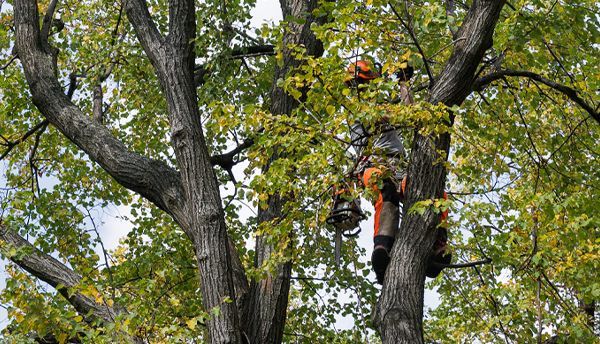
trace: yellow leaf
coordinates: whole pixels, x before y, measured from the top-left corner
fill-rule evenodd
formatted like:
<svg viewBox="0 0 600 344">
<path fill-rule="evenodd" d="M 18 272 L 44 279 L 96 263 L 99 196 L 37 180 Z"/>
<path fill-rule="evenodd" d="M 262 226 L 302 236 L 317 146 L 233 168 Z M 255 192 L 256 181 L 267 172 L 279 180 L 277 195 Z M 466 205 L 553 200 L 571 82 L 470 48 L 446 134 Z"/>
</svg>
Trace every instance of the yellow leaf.
<svg viewBox="0 0 600 344">
<path fill-rule="evenodd" d="M 336 108 L 332 105 L 328 105 L 326 108 L 326 110 L 329 115 L 333 115 L 335 112 Z"/>
<path fill-rule="evenodd" d="M 179 299 L 173 297 L 172 296 L 169 300 L 172 305 L 176 307 L 180 305 L 180 303 Z"/>
<path fill-rule="evenodd" d="M 409 50 L 408 49 L 406 53 L 402 55 L 401 60 L 409 60 L 409 59 L 411 55 L 411 51 Z M 402 67 L 400 68 L 404 68 L 406 67 Z"/>
<path fill-rule="evenodd" d="M 66 342 L 67 338 L 67 334 L 65 333 L 61 333 L 57 338 L 60 344 L 62 344 Z"/>
<path fill-rule="evenodd" d="M 83 319 L 83 317 L 79 315 L 75 317 L 74 316 L 74 320 L 77 322 L 81 322 Z"/>
<path fill-rule="evenodd" d="M 194 330 L 196 326 L 197 322 L 197 319 L 195 318 L 194 318 L 187 320 L 186 323 L 188 327 L 190 330 Z"/>
</svg>

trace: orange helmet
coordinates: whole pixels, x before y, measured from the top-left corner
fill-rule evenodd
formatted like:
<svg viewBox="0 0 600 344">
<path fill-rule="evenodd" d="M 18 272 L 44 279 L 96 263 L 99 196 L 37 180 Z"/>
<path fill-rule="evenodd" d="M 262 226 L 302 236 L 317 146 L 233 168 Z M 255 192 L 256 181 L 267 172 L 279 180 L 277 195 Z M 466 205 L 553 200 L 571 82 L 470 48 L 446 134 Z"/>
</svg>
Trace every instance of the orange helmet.
<svg viewBox="0 0 600 344">
<path fill-rule="evenodd" d="M 353 79 L 360 83 L 365 83 L 376 78 L 381 75 L 371 67 L 371 63 L 367 61 L 363 60 L 359 60 L 354 63 L 350 64 L 347 71 Z"/>
</svg>

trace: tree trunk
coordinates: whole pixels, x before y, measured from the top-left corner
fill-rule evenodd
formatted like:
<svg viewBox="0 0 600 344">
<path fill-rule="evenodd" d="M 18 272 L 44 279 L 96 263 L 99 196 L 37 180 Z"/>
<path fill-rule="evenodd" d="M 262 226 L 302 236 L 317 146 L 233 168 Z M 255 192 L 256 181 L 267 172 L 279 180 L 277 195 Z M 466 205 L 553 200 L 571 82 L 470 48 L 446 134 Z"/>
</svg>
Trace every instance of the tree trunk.
<svg viewBox="0 0 600 344">
<path fill-rule="evenodd" d="M 435 241 L 435 228 L 439 222 L 439 216 L 428 210 L 422 215 L 407 212 L 418 201 L 442 197 L 447 173 L 444 164 L 447 160 L 450 143 L 450 135 L 446 133 L 436 137 L 426 137 L 415 131 L 408 172 L 407 189 L 403 220 L 392 253 L 392 259 L 387 271 L 385 283 L 374 316 L 374 322 L 382 338 L 383 343 L 423 343 L 423 312 L 425 269 Z M 470 93 L 476 70 L 485 52 L 492 44 L 492 34 L 505 1 L 479 0 L 474 1 L 458 33 L 453 53 L 432 88 L 430 100 L 432 104 L 442 103 L 449 106 L 462 103 Z"/>
<path fill-rule="evenodd" d="M 289 294 L 292 265 L 290 261 L 277 266 L 264 280 L 252 281 L 247 305 L 244 316 L 245 331 L 249 338 L 251 343 L 281 343 L 283 338 Z M 283 51 L 283 65 L 276 68 L 270 97 L 271 101 L 270 111 L 274 114 L 291 114 L 298 105 L 297 101 L 277 85 L 277 80 L 285 78 L 288 73 L 299 65 L 298 61 L 294 59 L 288 46 L 290 44 L 306 46 L 307 54 L 314 56 L 320 56 L 323 52 L 322 44 L 318 41 L 310 29 L 311 24 L 318 21 L 311 14 L 319 2 L 315 0 L 281 0 L 282 13 L 284 18 L 292 17 L 305 19 L 304 24 L 288 22 L 289 30 L 284 34 L 282 47 Z M 267 210 L 259 210 L 258 219 L 260 223 L 271 221 L 283 216 L 282 210 L 286 200 L 286 195 L 275 194 L 269 198 Z M 269 259 L 275 248 L 267 242 L 266 238 L 259 236 L 256 242 L 256 253 L 255 266 L 259 267 Z M 277 153 L 270 158 L 271 162 L 280 157 Z M 266 165 L 263 172 L 268 171 L 270 165 Z"/>
<path fill-rule="evenodd" d="M 239 343 L 241 338 L 233 284 L 231 259 L 218 185 L 203 136 L 193 79 L 195 23 L 194 1 L 189 0 L 174 0 L 169 3 L 169 36 L 162 37 L 152 21 L 143 0 L 131 0 L 126 2 L 126 10 L 141 43 L 155 69 L 167 101 L 173 146 L 181 173 L 177 173 L 163 163 L 151 160 L 131 152 L 104 127 L 83 114 L 64 94 L 56 77 L 56 54 L 40 31 L 36 0 L 21 0 L 15 2 L 16 48 L 32 93 L 33 102 L 46 118 L 121 184 L 145 197 L 170 214 L 192 240 L 195 248 L 200 276 L 203 305 L 207 311 L 218 308 L 219 312 L 212 313 L 207 325 L 211 343 Z"/>
</svg>

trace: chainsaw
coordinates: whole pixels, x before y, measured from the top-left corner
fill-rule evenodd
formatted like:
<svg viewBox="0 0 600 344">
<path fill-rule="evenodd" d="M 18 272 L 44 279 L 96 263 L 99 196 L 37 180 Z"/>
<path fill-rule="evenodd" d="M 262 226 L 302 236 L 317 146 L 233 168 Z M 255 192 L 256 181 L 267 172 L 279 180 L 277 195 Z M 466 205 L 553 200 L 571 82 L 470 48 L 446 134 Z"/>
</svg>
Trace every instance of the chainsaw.
<svg viewBox="0 0 600 344">
<path fill-rule="evenodd" d="M 367 219 L 360 206 L 360 199 L 352 194 L 349 184 L 341 188 L 333 187 L 333 202 L 332 207 L 326 220 L 327 224 L 332 225 L 335 229 L 335 262 L 336 266 L 340 266 L 341 256 L 342 237 L 350 238 L 355 237 L 361 232 L 359 225 L 360 221 Z"/>
</svg>

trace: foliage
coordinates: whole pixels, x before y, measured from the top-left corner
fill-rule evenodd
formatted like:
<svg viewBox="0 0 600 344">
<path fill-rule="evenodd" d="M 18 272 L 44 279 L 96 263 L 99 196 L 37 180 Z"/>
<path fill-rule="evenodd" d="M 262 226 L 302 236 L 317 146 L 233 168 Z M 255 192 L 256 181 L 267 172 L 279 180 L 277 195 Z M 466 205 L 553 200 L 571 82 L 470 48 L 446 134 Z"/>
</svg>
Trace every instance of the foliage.
<svg viewBox="0 0 600 344">
<path fill-rule="evenodd" d="M 401 130 L 408 148 L 414 129 L 423 134 L 452 133 L 452 152 L 448 163 L 452 216 L 450 227 L 453 255 L 462 262 L 490 256 L 491 266 L 446 271 L 430 283 L 441 295 L 441 305 L 427 314 L 426 338 L 443 342 L 529 342 L 541 323 L 545 338 L 555 333 L 579 342 L 598 340 L 579 305 L 598 301 L 600 295 L 598 219 L 600 193 L 599 124 L 566 96 L 530 79 L 507 77 L 470 96 L 459 108 L 427 103 L 428 67 L 437 76 L 452 52 L 453 38 L 467 11 L 461 4 L 449 13 L 443 2 L 392 2 L 375 0 L 322 2 L 314 14 L 331 18 L 326 24 L 312 28 L 325 47 L 323 58 L 308 57 L 303 46 L 289 46 L 303 64 L 276 84 L 302 102 L 292 115 L 274 115 L 268 112 L 274 65 L 283 63 L 281 41 L 286 22 L 254 30 L 248 25 L 253 1 L 220 2 L 197 2 L 197 61 L 212 73 L 197 91 L 207 142 L 215 155 L 250 137 L 255 143 L 238 158 L 234 182 L 225 170 L 217 168 L 229 232 L 250 278 L 260 279 L 278 263 L 292 261 L 294 265 L 285 342 L 375 343 L 369 317 L 378 292 L 370 280 L 366 249 L 348 240 L 340 267 L 333 266 L 332 232 L 324 226 L 331 186 L 341 181 L 353 167 L 347 125 L 357 120 L 373 125 L 385 117 Z M 51 126 L 16 146 L 4 160 L 1 221 L 31 239 L 39 249 L 60 259 L 84 277 L 78 289 L 100 302 L 124 305 L 129 313 L 112 326 L 155 342 L 202 341 L 205 335 L 202 324 L 219 309 L 202 309 L 198 291 L 196 262 L 190 242 L 167 215 L 118 184 Z M 106 111 L 105 125 L 132 150 L 176 165 L 170 145 L 166 106 L 152 68 L 123 13 L 119 2 L 69 0 L 60 2 L 57 13 L 65 28 L 52 34 L 51 43 L 60 50 L 58 71 L 65 89 L 77 82 L 73 101 L 91 115 L 93 89 L 101 81 Z M 492 48 L 485 57 L 479 76 L 500 69 L 528 70 L 576 89 L 587 102 L 598 105 L 598 10 L 596 1 L 516 0 L 503 10 Z M 8 308 L 11 322 L 4 335 L 16 341 L 32 333 L 43 336 L 51 332 L 62 342 L 76 335 L 95 343 L 109 340 L 106 333 L 115 329 L 87 325 L 56 291 L 9 264 L 9 279 L 0 299 Z M 3 142 L 13 142 L 44 119 L 31 102 L 19 63 L 10 63 L 13 37 L 11 8 L 0 11 L 0 67 L 0 117 Z M 363 57 L 381 61 L 385 76 L 366 86 L 350 88 L 345 85 L 347 64 Z M 102 252 L 100 214 L 117 209 L 130 209 L 123 217 L 133 229 L 109 228 L 122 238 L 116 250 Z M 398 103 L 399 88 L 392 74 L 408 61 L 419 71 L 411 81 L 417 103 L 409 107 Z M 283 218 L 259 225 L 251 211 L 266 207 L 268 198 L 276 193 L 288 196 Z M 260 43 L 277 43 L 276 57 L 229 58 L 233 49 Z M 267 238 L 277 250 L 263 267 L 254 268 L 253 240 L 258 234 Z M 162 30 L 167 31 L 167 5 L 162 1 L 150 1 L 153 18 Z M 350 318 L 354 328 L 336 330 L 338 316 Z M 447 128 L 450 113 L 457 115 L 453 127 Z M 275 152 L 284 158 L 268 161 Z M 40 1 L 42 14 L 49 4 Z M 1 252 L 7 258 L 16 253 Z"/>
</svg>

